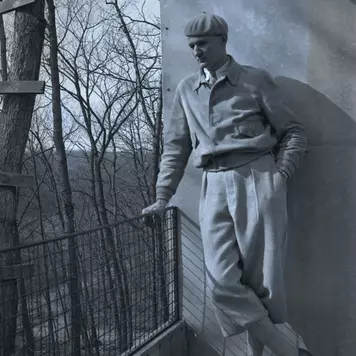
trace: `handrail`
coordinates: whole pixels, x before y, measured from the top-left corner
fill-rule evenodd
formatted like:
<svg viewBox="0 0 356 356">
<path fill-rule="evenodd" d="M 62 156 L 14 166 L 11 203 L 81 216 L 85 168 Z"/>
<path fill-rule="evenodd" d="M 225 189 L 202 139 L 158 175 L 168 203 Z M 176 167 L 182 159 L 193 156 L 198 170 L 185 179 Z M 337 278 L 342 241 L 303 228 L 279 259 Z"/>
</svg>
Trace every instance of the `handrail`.
<svg viewBox="0 0 356 356">
<path fill-rule="evenodd" d="M 57 237 L 39 241 L 26 244 L 21 244 L 11 247 L 0 249 L 0 253 L 5 253 L 14 251 L 25 248 L 29 248 L 39 246 L 50 243 L 57 242 L 73 237 L 76 237 L 82 235 L 88 234 L 105 229 L 117 227 L 135 221 L 139 221 L 145 216 L 152 216 L 158 213 L 153 213 L 143 214 L 111 224 L 101 225 L 94 228 L 82 231 L 78 231 L 73 233 L 67 234 L 63 234 Z M 172 211 L 179 208 L 173 206 L 169 207 L 159 210 L 158 214 L 167 212 L 168 211 Z"/>
</svg>

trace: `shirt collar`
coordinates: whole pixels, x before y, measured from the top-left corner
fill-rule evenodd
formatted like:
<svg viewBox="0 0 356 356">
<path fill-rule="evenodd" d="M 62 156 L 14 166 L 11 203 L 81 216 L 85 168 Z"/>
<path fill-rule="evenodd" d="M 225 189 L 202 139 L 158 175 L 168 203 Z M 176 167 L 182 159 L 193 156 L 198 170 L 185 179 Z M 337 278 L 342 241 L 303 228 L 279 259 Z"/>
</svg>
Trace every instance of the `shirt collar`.
<svg viewBox="0 0 356 356">
<path fill-rule="evenodd" d="M 224 77 L 226 76 L 231 84 L 236 85 L 240 74 L 241 68 L 241 66 L 235 61 L 231 55 L 228 55 L 228 59 L 226 63 L 221 66 L 216 72 L 217 78 Z M 197 91 L 203 83 L 209 83 L 209 82 L 211 75 L 209 71 L 205 69 L 201 68 L 199 74 L 195 89 L 193 90 Z"/>
</svg>

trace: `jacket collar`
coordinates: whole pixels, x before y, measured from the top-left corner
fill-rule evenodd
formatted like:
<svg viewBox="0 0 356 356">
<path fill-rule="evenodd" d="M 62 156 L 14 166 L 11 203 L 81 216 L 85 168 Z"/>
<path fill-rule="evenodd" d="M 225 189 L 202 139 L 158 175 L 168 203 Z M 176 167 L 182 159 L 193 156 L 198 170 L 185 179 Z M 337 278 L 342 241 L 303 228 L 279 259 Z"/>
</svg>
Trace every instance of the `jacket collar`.
<svg viewBox="0 0 356 356">
<path fill-rule="evenodd" d="M 241 66 L 235 61 L 231 55 L 228 55 L 229 59 L 224 65 L 217 70 L 217 72 L 218 78 L 222 77 L 226 77 L 232 85 L 236 85 L 238 81 L 240 74 L 241 70 Z M 208 78 L 203 68 L 201 68 L 198 74 L 198 79 L 195 86 L 194 91 L 197 91 L 200 87 L 201 85 L 205 83 L 209 83 L 210 76 L 210 72 Z"/>
</svg>

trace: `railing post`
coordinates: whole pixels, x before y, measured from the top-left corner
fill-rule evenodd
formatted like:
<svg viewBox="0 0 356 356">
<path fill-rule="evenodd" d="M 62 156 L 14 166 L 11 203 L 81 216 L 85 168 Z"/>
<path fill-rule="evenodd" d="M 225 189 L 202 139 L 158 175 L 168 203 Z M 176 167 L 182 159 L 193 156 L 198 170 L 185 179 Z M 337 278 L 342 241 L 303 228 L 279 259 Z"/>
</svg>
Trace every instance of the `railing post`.
<svg viewBox="0 0 356 356">
<path fill-rule="evenodd" d="M 175 285 L 176 289 L 177 307 L 177 311 L 179 320 L 183 320 L 183 270 L 182 247 L 182 213 L 178 207 L 174 207 L 174 234 L 176 257 L 176 281 Z"/>
</svg>

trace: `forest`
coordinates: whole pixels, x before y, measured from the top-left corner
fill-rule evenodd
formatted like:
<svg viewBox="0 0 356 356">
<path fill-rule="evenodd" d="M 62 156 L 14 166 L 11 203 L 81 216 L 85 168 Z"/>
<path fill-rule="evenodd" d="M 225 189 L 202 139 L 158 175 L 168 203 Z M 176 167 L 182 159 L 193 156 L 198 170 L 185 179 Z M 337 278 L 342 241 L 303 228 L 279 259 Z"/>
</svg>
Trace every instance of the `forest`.
<svg viewBox="0 0 356 356">
<path fill-rule="evenodd" d="M 162 150 L 163 128 L 160 20 L 144 1 L 54 0 L 21 0 L 22 5 L 5 12 L 8 1 L 0 7 L 1 82 L 10 86 L 27 81 L 44 81 L 44 93 L 0 91 L 0 171 L 31 178 L 32 184 L 0 185 L 0 318 L 0 354 L 5 356 L 16 355 L 107 355 L 128 354 L 153 332 L 177 317 L 174 285 L 177 268 L 175 261 L 176 243 L 174 236 L 175 210 L 167 211 L 164 217 L 157 217 L 150 226 L 143 225 L 138 216 L 144 207 L 155 201 L 155 187 Z"/>
</svg>

